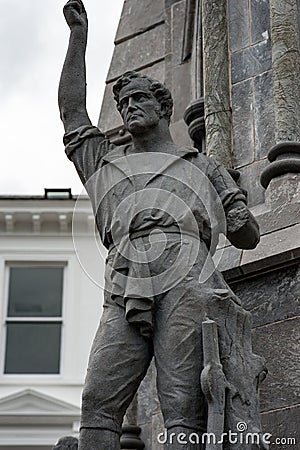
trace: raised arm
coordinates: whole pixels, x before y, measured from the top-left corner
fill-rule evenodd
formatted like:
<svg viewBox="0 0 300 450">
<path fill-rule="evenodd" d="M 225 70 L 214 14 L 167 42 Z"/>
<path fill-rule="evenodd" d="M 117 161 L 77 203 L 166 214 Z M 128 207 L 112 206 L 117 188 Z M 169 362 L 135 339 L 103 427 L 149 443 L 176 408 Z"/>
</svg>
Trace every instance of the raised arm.
<svg viewBox="0 0 300 450">
<path fill-rule="evenodd" d="M 87 42 L 88 22 L 86 12 L 82 0 L 69 0 L 64 8 L 64 15 L 67 23 L 71 31 L 68 48 L 60 80 L 59 86 L 58 99 L 61 118 L 66 132 L 72 131 L 81 126 L 91 124 L 86 108 L 86 78 L 85 55 Z"/>
</svg>

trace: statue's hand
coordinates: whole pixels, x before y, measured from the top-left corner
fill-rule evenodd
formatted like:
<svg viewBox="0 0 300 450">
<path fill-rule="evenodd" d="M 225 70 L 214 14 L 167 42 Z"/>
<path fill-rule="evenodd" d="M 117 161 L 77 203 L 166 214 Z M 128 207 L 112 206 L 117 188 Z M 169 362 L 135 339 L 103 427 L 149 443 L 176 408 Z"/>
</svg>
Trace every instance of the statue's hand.
<svg viewBox="0 0 300 450">
<path fill-rule="evenodd" d="M 254 249 L 259 242 L 260 238 L 259 227 L 254 217 L 251 212 L 247 209 L 246 205 L 239 205 L 241 206 L 234 207 L 226 214 L 227 222 L 227 236 L 233 245 L 238 248 L 245 249 Z"/>
<path fill-rule="evenodd" d="M 247 224 L 250 216 L 250 212 L 249 211 L 245 205 L 241 206 L 239 206 L 232 209 L 227 213 L 227 230 L 229 233 L 233 233 L 237 232 L 243 228 L 243 226 Z"/>
<path fill-rule="evenodd" d="M 88 25 L 88 21 L 87 16 L 83 2 L 80 0 L 69 0 L 64 7 L 63 11 L 67 23 L 71 30 L 79 26 L 86 30 L 87 30 Z"/>
</svg>

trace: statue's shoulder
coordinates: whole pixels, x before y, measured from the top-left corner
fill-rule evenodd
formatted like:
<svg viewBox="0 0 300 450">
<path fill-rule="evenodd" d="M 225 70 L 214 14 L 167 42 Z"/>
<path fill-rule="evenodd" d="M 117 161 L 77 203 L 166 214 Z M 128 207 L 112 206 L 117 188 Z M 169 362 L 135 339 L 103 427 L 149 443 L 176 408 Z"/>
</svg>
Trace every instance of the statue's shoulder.
<svg viewBox="0 0 300 450">
<path fill-rule="evenodd" d="M 206 169 L 215 167 L 215 163 L 213 159 L 210 157 L 204 154 L 197 149 L 193 147 L 183 147 L 188 155 L 190 152 L 193 156 L 192 160 L 195 165 L 196 165 L 203 170 Z"/>
<path fill-rule="evenodd" d="M 123 145 L 116 145 L 111 143 L 108 151 L 105 156 L 104 160 L 107 162 L 111 162 L 116 159 L 124 157 L 133 146 L 133 144 L 132 143 L 128 143 Z"/>
</svg>

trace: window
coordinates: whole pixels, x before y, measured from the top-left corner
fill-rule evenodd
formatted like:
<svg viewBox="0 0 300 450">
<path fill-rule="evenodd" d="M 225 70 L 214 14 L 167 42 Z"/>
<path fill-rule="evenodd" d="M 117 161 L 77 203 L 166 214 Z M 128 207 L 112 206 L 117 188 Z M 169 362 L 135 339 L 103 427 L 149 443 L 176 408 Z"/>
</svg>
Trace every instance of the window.
<svg viewBox="0 0 300 450">
<path fill-rule="evenodd" d="M 60 370 L 61 336 L 62 322 L 62 302 L 64 266 L 23 266 L 9 267 L 8 301 L 6 315 L 6 344 L 4 374 L 58 374 Z"/>
</svg>

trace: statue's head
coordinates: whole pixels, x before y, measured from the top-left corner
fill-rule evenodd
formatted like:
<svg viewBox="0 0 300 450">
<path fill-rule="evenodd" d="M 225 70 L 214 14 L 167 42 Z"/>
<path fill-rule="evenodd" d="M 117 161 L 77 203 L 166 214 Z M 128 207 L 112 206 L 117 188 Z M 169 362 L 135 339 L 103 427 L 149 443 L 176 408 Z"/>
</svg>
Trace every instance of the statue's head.
<svg viewBox="0 0 300 450">
<path fill-rule="evenodd" d="M 146 130 L 154 127 L 158 124 L 160 120 L 165 120 L 168 126 L 169 125 L 173 107 L 173 102 L 170 91 L 160 82 L 149 77 L 136 72 L 131 71 L 124 74 L 119 78 L 113 87 L 114 97 L 116 101 L 118 109 L 123 119 L 126 129 L 133 134 L 137 134 L 142 133 Z"/>
</svg>

